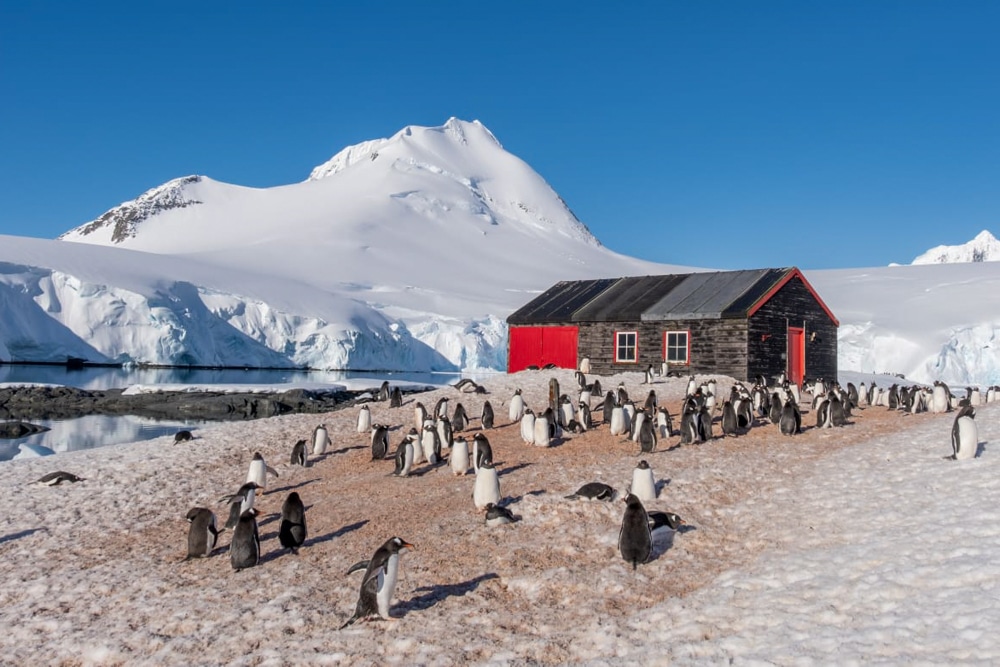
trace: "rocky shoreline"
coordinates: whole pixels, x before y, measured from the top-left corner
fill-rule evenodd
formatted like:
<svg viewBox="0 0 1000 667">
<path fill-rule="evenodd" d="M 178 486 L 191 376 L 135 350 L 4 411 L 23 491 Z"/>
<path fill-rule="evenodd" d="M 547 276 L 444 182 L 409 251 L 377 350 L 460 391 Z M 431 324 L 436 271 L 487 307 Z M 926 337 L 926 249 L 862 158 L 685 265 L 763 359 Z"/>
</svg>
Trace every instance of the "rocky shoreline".
<svg viewBox="0 0 1000 667">
<path fill-rule="evenodd" d="M 222 421 L 233 420 L 249 420 L 293 413 L 324 413 L 372 400 L 377 394 L 378 388 L 362 391 L 293 389 L 281 392 L 171 391 L 125 394 L 123 389 L 86 390 L 65 386 L 20 386 L 0 388 L 0 421 L 28 421 L 38 419 L 69 419 L 94 414 L 115 416 L 132 415 L 158 419 Z"/>
</svg>

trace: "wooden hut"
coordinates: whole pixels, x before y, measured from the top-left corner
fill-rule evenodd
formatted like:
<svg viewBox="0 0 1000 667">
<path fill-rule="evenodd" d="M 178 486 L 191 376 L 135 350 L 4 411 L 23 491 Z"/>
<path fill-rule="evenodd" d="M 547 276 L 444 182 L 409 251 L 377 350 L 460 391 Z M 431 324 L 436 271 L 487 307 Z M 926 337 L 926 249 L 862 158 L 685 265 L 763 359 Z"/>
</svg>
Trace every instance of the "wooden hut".
<svg viewBox="0 0 1000 667">
<path fill-rule="evenodd" d="M 508 373 L 549 364 L 564 368 L 578 368 L 582 360 L 588 358 L 591 372 L 601 375 L 630 370 L 644 370 L 650 365 L 683 374 L 724 374 L 747 382 L 758 375 L 773 378 L 783 371 L 796 383 L 808 378 L 837 377 L 837 319 L 796 267 L 559 282 L 509 316 Z"/>
</svg>

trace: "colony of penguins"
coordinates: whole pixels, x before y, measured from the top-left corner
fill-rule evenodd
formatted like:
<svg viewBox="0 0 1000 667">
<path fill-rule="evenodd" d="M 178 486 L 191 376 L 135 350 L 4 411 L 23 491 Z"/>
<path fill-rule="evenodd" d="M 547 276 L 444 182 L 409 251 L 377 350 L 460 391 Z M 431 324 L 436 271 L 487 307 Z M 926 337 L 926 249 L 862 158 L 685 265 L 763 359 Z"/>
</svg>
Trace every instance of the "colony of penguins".
<svg viewBox="0 0 1000 667">
<path fill-rule="evenodd" d="M 720 393 L 717 379 L 699 382 L 691 375 L 678 414 L 671 415 L 652 387 L 636 401 L 629 396 L 624 384 L 605 390 L 598 378 L 591 382 L 582 371 L 576 371 L 572 398 L 561 390 L 557 377 L 549 379 L 546 403 L 530 407 L 520 389 L 496 402 L 506 408 L 499 421 L 491 399 L 486 399 L 477 414 L 470 416 L 461 402 L 442 395 L 429 410 L 420 400 L 413 400 L 413 422 L 393 449 L 389 434 L 400 427 L 374 422 L 369 404 L 362 404 L 357 413 L 357 433 L 366 436 L 373 465 L 392 465 L 391 475 L 405 479 L 421 469 L 446 468 L 456 476 L 472 475 L 471 502 L 487 527 L 512 526 L 521 519 L 506 505 L 488 432 L 500 425 L 517 425 L 525 445 L 545 448 L 595 429 L 608 429 L 611 434 L 631 443 L 640 459 L 621 489 L 601 481 L 585 481 L 566 499 L 599 502 L 622 501 L 623 507 L 617 547 L 621 557 L 633 570 L 655 558 L 655 544 L 672 544 L 673 535 L 686 529 L 683 519 L 673 512 L 647 511 L 644 504 L 657 499 L 659 486 L 647 455 L 726 438 L 738 438 L 753 429 L 776 425 L 781 436 L 794 436 L 809 428 L 825 429 L 849 426 L 854 411 L 881 407 L 904 414 L 956 412 L 951 432 L 951 460 L 968 459 L 978 455 L 978 433 L 974 419 L 977 406 L 997 400 L 1000 388 L 969 388 L 959 397 L 940 381 L 931 387 L 894 384 L 886 388 L 813 380 L 800 387 L 782 375 L 770 382 L 759 376 L 749 385 L 737 381 Z M 258 451 L 249 461 L 244 483 L 233 493 L 223 494 L 218 503 L 228 507 L 225 524 L 219 528 L 214 509 L 198 506 L 188 510 L 187 560 L 212 556 L 224 531 L 232 531 L 228 552 L 235 573 L 261 564 L 261 541 L 254 498 L 266 491 L 269 479 L 279 474 Z M 342 628 L 362 620 L 387 619 L 397 581 L 401 554 L 415 546 L 395 535 L 380 545 L 369 559 L 357 562 L 346 573 L 363 572 L 355 611 Z M 282 549 L 293 554 L 307 544 L 306 504 L 294 490 L 283 499 L 277 536 Z M 331 437 L 322 423 L 312 431 L 311 439 L 298 439 L 290 448 L 289 465 L 304 468 L 330 455 Z M 403 407 L 402 391 L 386 382 L 372 396 L 372 406 L 383 401 L 391 408 Z M 46 474 L 33 483 L 48 486 L 86 481 L 70 472 L 58 471 Z M 453 385 L 460 394 L 488 394 L 485 388 L 469 379 Z M 815 426 L 804 426 L 802 417 L 804 400 L 815 417 Z M 651 366 L 643 374 L 642 385 L 654 385 L 657 374 Z M 196 439 L 189 430 L 175 435 L 175 445 Z"/>
</svg>

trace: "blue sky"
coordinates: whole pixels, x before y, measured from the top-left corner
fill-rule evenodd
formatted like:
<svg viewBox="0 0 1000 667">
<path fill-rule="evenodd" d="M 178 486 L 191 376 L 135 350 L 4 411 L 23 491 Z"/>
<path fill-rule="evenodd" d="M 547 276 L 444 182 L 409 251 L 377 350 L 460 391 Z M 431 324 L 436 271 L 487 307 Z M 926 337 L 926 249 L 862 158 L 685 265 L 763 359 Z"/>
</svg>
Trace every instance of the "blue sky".
<svg viewBox="0 0 1000 667">
<path fill-rule="evenodd" d="M 346 145 L 391 135 L 406 125 L 440 125 L 451 116 L 481 120 L 509 150 L 536 168 L 605 245 L 619 252 L 656 261 L 721 268 L 796 265 L 806 268 L 859 267 L 907 261 L 933 245 L 963 243 L 985 228 L 995 232 L 1000 194 L 1000 2 L 642 2 L 350 3 L 33 3 L 0 1 L 0 233 L 52 238 L 167 180 L 192 173 L 261 188 L 295 182 Z"/>
</svg>

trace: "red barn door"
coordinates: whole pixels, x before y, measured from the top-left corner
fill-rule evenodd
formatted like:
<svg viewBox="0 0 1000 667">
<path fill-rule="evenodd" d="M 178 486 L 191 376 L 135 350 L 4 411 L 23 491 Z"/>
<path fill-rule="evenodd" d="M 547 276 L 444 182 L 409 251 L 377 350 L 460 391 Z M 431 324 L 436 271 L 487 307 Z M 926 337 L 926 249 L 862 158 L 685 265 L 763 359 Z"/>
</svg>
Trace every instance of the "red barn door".
<svg viewBox="0 0 1000 667">
<path fill-rule="evenodd" d="M 510 327 L 509 335 L 508 372 L 513 373 L 524 369 L 531 365 L 535 365 L 541 368 L 550 363 L 562 368 L 575 368 L 577 360 L 577 347 L 578 327 Z"/>
<path fill-rule="evenodd" d="M 788 350 L 787 355 L 788 367 L 787 372 L 790 383 L 801 384 L 805 376 L 805 333 L 803 328 L 788 327 Z"/>
</svg>

